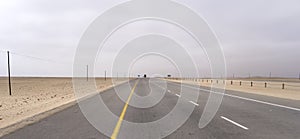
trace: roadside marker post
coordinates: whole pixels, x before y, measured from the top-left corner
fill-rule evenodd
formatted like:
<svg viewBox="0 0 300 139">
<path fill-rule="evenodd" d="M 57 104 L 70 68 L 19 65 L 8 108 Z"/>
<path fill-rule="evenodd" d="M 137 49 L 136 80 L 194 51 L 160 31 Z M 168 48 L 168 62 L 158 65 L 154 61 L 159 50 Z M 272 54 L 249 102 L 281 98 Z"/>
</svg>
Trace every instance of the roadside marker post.
<svg viewBox="0 0 300 139">
<path fill-rule="evenodd" d="M 267 83 L 265 83 L 265 88 L 267 88 Z"/>
</svg>

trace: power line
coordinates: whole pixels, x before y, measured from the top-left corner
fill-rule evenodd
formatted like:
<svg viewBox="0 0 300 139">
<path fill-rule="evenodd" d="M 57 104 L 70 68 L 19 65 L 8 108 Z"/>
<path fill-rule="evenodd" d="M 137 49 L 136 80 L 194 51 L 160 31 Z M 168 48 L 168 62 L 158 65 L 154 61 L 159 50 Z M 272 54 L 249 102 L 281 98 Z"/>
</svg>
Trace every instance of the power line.
<svg viewBox="0 0 300 139">
<path fill-rule="evenodd" d="M 44 58 L 42 58 L 34 56 L 27 55 L 14 52 L 10 52 L 11 54 L 19 56 L 28 58 L 37 60 L 42 61 L 54 63 L 63 64 L 68 64 L 66 63 L 60 62 L 48 59 Z"/>
<path fill-rule="evenodd" d="M 4 50 L 0 50 L 0 52 L 5 53 L 6 53 L 8 52 Z"/>
</svg>

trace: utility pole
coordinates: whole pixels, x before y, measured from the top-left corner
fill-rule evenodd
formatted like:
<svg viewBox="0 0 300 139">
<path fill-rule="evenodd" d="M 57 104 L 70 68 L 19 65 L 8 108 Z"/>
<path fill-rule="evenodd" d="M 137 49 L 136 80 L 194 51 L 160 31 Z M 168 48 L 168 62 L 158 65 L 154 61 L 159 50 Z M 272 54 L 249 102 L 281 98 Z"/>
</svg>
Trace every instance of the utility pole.
<svg viewBox="0 0 300 139">
<path fill-rule="evenodd" d="M 89 73 L 89 68 L 87 64 L 86 67 L 87 75 L 86 73 L 87 77 L 86 75 L 87 78 L 87 82 L 89 77 L 88 71 Z"/>
<path fill-rule="evenodd" d="M 106 80 L 106 69 L 105 71 L 105 82 Z"/>
<path fill-rule="evenodd" d="M 9 95 L 11 96 L 12 95 L 11 90 L 11 78 L 10 65 L 10 55 L 9 51 L 7 51 L 8 61 L 8 73 L 9 87 Z"/>
<path fill-rule="evenodd" d="M 270 79 L 272 76 L 272 72 L 270 72 L 269 77 Z"/>
</svg>

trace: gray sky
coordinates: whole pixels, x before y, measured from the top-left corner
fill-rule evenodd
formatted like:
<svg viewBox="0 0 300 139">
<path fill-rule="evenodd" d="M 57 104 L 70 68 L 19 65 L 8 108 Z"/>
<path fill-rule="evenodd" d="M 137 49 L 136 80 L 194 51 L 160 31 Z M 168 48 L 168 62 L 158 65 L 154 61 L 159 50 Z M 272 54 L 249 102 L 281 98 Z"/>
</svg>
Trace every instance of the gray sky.
<svg viewBox="0 0 300 139">
<path fill-rule="evenodd" d="M 232 76 L 233 72 L 236 76 L 248 76 L 249 74 L 259 76 L 268 76 L 271 71 L 273 76 L 294 77 L 298 77 L 300 70 L 300 7 L 299 9 L 300 1 L 296 0 L 253 0 L 249 1 L 231 0 L 178 0 L 178 2 L 185 4 L 201 15 L 213 29 L 217 35 L 223 47 L 227 65 L 228 72 L 228 76 Z M 12 56 L 12 74 L 16 76 L 72 76 L 72 64 L 76 48 L 81 36 L 90 23 L 100 14 L 111 7 L 119 3 L 125 1 L 119 0 L 43 0 L 0 0 L 0 50 L 9 50 L 14 53 Z M 154 74 L 166 74 L 170 68 L 171 74 L 174 67 L 170 67 L 170 63 L 157 66 L 158 57 L 149 57 L 141 59 L 147 61 L 146 67 L 141 60 L 137 63 L 135 72 L 140 72 Z M 117 49 L 109 46 L 114 44 L 116 40 L 111 39 L 106 48 L 101 53 L 99 63 L 96 63 L 97 75 L 102 75 L 105 70 L 110 68 Z M 209 75 L 210 70 L 206 58 L 201 51 L 201 49 L 193 49 L 186 46 L 191 52 L 202 76 Z M 162 27 L 164 24 L 148 23 L 132 24 L 138 27 L 139 29 L 144 31 L 155 30 L 167 33 L 172 33 L 176 36 L 181 37 L 180 31 L 174 32 L 175 29 L 171 27 Z M 0 76 L 6 75 L 6 54 L 0 51 Z M 124 33 L 124 38 L 130 39 Z M 130 30 L 129 26 L 126 31 Z M 119 35 L 123 35 L 120 31 Z"/>
</svg>

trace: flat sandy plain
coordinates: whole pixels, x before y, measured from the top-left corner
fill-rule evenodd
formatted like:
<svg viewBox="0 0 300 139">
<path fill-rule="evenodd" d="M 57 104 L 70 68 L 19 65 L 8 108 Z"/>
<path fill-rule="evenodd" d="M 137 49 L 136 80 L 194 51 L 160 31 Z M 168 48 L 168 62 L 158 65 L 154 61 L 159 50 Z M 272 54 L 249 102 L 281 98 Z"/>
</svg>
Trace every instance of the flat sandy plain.
<svg viewBox="0 0 300 139">
<path fill-rule="evenodd" d="M 196 79 L 190 80 L 180 80 L 168 79 L 169 81 L 178 82 L 202 86 L 211 87 L 212 84 L 214 84 L 216 88 L 223 88 L 225 82 L 225 89 L 228 90 L 238 91 L 244 93 L 249 93 L 268 96 L 286 99 L 295 100 L 300 100 L 300 81 L 299 79 L 277 78 L 238 78 L 240 79 L 234 78 L 236 79 L 229 79 L 225 80 L 217 79 L 202 79 L 194 80 Z M 251 88 L 251 82 L 253 82 L 253 86 Z M 284 83 L 284 89 L 281 88 Z M 265 83 L 267 83 L 267 87 L 265 87 Z M 232 80 L 233 84 L 230 84 Z"/>
<path fill-rule="evenodd" d="M 30 78 L 21 77 L 17 78 L 12 78 L 12 96 L 9 96 L 8 89 L 8 82 L 7 78 L 0 78 L 0 130 L 11 125 L 18 123 L 29 118 L 37 115 L 51 110 L 67 104 L 74 103 L 76 99 L 73 89 L 72 78 Z M 96 81 L 97 91 L 101 92 L 106 89 L 113 87 L 112 79 L 107 79 L 106 81 L 102 78 L 97 78 Z M 126 81 L 126 79 L 118 79 L 116 83 L 121 83 Z"/>
</svg>

